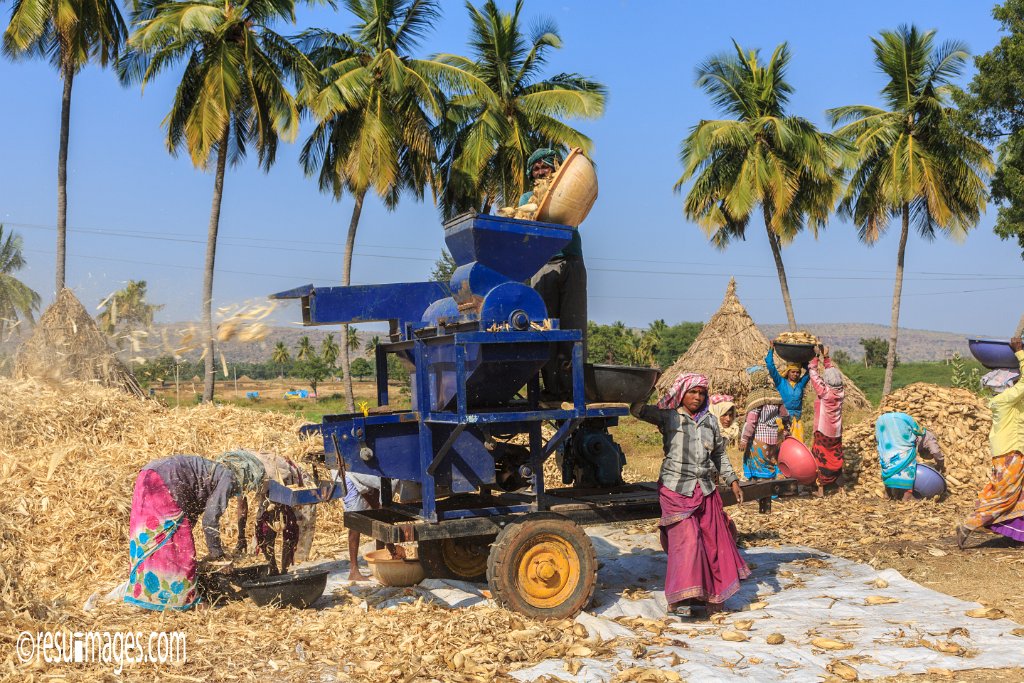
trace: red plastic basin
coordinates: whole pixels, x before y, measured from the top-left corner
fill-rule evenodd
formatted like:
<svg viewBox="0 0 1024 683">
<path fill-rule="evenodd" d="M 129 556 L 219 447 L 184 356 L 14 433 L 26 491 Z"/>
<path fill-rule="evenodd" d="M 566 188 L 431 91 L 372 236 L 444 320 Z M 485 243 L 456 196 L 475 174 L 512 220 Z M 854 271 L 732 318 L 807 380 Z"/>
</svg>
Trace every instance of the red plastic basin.
<svg viewBox="0 0 1024 683">
<path fill-rule="evenodd" d="M 786 437 L 780 446 L 778 462 L 779 469 L 785 477 L 794 479 L 799 483 L 805 485 L 813 484 L 817 478 L 817 467 L 816 462 L 810 450 L 800 441 L 793 437 Z"/>
</svg>

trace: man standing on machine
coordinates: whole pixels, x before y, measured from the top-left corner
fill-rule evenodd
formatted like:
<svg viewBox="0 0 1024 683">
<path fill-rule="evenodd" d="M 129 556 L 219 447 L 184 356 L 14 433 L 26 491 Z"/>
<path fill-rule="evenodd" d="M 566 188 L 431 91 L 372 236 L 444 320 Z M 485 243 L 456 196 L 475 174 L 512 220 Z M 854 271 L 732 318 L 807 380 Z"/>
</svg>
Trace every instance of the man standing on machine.
<svg viewBox="0 0 1024 683">
<path fill-rule="evenodd" d="M 531 280 L 531 285 L 542 297 L 550 317 L 559 319 L 561 329 L 579 329 L 583 335 L 583 357 L 586 361 L 587 311 L 587 275 L 582 252 L 582 244 L 579 231 L 574 229 L 572 239 L 569 244 L 551 258 Z M 561 343 L 558 348 L 557 355 L 542 370 L 546 398 L 569 401 L 572 397 L 572 376 L 569 370 L 573 343 Z M 564 158 L 556 149 L 542 148 L 532 153 L 526 165 L 533 181 L 547 181 L 557 170 Z M 520 206 L 527 204 L 535 198 L 532 190 L 520 197 Z"/>
</svg>

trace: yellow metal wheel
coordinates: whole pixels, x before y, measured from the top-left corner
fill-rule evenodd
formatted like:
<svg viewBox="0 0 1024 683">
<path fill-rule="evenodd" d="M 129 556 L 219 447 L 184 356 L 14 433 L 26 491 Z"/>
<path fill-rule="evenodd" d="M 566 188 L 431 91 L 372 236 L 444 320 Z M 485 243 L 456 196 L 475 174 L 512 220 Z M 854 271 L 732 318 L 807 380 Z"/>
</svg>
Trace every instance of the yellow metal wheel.
<svg viewBox="0 0 1024 683">
<path fill-rule="evenodd" d="M 503 529 L 492 546 L 488 561 L 487 576 L 493 597 L 501 605 L 533 617 L 559 619 L 575 616 L 589 603 L 595 589 L 597 564 L 593 546 L 581 527 L 561 515 L 545 512 L 531 514 Z"/>
<path fill-rule="evenodd" d="M 579 557 L 572 545 L 563 538 L 544 533 L 531 539 L 534 544 L 525 551 L 519 561 L 518 582 L 522 589 L 524 600 L 539 608 L 550 608 L 562 603 L 572 593 L 579 581 L 580 567 Z"/>
<path fill-rule="evenodd" d="M 494 535 L 443 539 L 439 541 L 420 541 L 419 546 L 419 558 L 428 577 L 469 581 L 484 581 L 486 577 L 487 558 Z"/>
<path fill-rule="evenodd" d="M 472 537 L 468 538 L 443 539 L 440 545 L 444 563 L 451 572 L 461 578 L 468 579 L 484 576 L 486 571 L 488 553 L 492 537 Z"/>
</svg>

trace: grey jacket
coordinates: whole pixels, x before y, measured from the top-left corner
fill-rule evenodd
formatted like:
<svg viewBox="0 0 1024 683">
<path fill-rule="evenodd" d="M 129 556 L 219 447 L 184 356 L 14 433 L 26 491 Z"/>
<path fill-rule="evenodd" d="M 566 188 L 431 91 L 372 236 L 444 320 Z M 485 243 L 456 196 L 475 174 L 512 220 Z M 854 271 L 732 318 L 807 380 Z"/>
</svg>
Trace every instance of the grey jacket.
<svg viewBox="0 0 1024 683">
<path fill-rule="evenodd" d="M 699 482 L 703 493 L 707 495 L 715 490 L 719 473 L 729 486 L 738 479 L 726 454 L 726 439 L 721 435 L 717 417 L 707 412 L 697 422 L 684 410 L 665 410 L 648 405 L 633 413 L 637 418 L 656 425 L 662 433 L 665 456 L 661 469 L 659 479 L 664 486 L 682 495 L 690 496 Z"/>
</svg>

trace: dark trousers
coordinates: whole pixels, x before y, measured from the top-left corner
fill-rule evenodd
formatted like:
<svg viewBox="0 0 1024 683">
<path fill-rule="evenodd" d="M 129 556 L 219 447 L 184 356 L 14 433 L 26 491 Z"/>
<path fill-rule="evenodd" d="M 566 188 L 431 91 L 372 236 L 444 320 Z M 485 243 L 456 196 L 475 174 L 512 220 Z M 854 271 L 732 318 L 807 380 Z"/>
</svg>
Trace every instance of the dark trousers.
<svg viewBox="0 0 1024 683">
<path fill-rule="evenodd" d="M 546 306 L 549 318 L 557 318 L 561 329 L 577 329 L 583 332 L 583 357 L 586 361 L 587 309 L 587 271 L 582 257 L 552 259 L 532 278 L 531 285 L 541 296 Z M 541 370 L 546 392 L 564 400 L 572 399 L 572 376 L 567 366 L 572 356 L 573 343 L 559 343 L 555 356 Z"/>
</svg>

